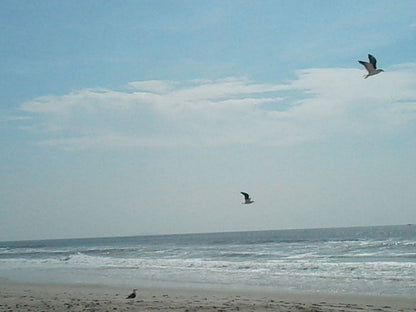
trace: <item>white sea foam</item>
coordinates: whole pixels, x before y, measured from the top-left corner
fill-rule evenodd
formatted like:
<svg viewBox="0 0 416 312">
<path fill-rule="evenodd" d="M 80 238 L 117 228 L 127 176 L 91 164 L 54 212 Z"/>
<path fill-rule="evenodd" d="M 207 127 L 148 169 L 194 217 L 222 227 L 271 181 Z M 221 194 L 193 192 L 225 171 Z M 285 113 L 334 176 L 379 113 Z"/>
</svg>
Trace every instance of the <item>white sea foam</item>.
<svg viewBox="0 0 416 312">
<path fill-rule="evenodd" d="M 416 275 L 416 232 L 413 228 L 401 227 L 396 231 L 388 227 L 380 230 L 371 228 L 359 229 L 360 233 L 355 229 L 340 232 L 328 230 L 293 231 L 289 232 L 282 231 L 171 236 L 84 240 L 73 241 L 69 240 L 19 244 L 0 245 L 0 276 L 16 279 L 49 280 L 60 282 L 124 284 L 129 285 L 135 282 L 188 285 L 202 287 L 210 287 L 214 285 L 227 285 L 227 287 L 260 287 L 296 291 L 323 291 L 349 293 L 378 294 L 409 296 L 415 295 Z M 387 233 L 384 239 L 380 238 L 381 233 Z"/>
</svg>

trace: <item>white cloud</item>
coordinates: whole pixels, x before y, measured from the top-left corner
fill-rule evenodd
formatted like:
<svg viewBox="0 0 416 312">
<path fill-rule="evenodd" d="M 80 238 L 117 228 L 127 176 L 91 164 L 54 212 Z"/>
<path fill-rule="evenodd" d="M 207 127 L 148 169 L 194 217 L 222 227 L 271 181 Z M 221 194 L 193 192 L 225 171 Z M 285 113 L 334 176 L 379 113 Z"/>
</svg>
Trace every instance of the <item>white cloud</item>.
<svg viewBox="0 0 416 312">
<path fill-rule="evenodd" d="M 92 149 L 96 148 L 103 149 L 108 149 L 130 147 L 138 146 L 157 147 L 162 147 L 175 146 L 185 143 L 178 140 L 170 140 L 166 138 L 142 138 L 130 136 L 123 136 L 108 134 L 110 135 L 104 135 L 86 136 L 64 139 L 51 139 L 40 142 L 39 145 L 44 146 L 58 146 L 67 151 L 74 151 L 86 149 Z"/>
<path fill-rule="evenodd" d="M 153 80 L 149 80 L 147 81 L 138 81 L 132 82 L 127 85 L 127 87 L 132 89 L 133 90 L 140 90 L 144 92 L 164 93 L 168 93 L 169 92 L 175 87 L 175 83 L 173 82 L 165 81 Z"/>
<path fill-rule="evenodd" d="M 57 146 L 70 150 L 94 148 L 151 147 L 159 146 L 248 144 L 267 145 L 288 145 L 340 136 L 357 136 L 388 135 L 416 120 L 416 64 L 403 64 L 386 69 L 386 72 L 363 80 L 364 70 L 345 68 L 316 68 L 297 71 L 297 78 L 285 84 L 259 83 L 243 78 L 232 77 L 218 80 L 197 80 L 181 82 L 151 80 L 132 82 L 120 90 L 98 89 L 87 89 L 60 96 L 48 96 L 37 98 L 23 104 L 21 110 L 32 115 L 35 121 L 37 130 L 44 132 L 39 144 Z"/>
<path fill-rule="evenodd" d="M 13 121 L 11 122 L 15 121 L 17 122 L 22 121 L 26 121 L 31 119 L 31 117 L 25 116 L 5 116 L 7 117 L 3 117 L 2 120 L 7 121 Z"/>
</svg>

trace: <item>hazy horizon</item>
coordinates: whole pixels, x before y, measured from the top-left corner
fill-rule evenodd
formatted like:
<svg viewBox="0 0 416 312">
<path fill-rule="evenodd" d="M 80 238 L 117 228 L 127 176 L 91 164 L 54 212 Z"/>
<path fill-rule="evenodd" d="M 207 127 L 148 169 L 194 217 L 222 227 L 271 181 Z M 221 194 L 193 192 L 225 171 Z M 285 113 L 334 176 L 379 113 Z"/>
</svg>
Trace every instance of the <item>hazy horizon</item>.
<svg viewBox="0 0 416 312">
<path fill-rule="evenodd" d="M 383 225 L 368 225 L 341 227 L 327 227 L 321 228 L 317 227 L 311 228 L 291 228 L 273 229 L 251 230 L 247 231 L 241 230 L 235 231 L 213 232 L 196 232 L 174 233 L 167 234 L 163 233 L 141 233 L 133 235 L 119 236 L 109 236 L 87 237 L 59 237 L 55 238 L 35 239 L 14 240 L 6 241 L 0 241 L 4 243 L 13 242 L 28 242 L 32 241 L 67 240 L 77 240 L 100 239 L 109 239 L 130 238 L 139 237 L 170 236 L 193 235 L 199 235 L 222 234 L 242 233 L 269 232 L 287 231 L 318 230 L 342 229 L 367 228 L 392 227 L 403 226 L 413 226 L 416 224 L 385 224 Z"/>
</svg>

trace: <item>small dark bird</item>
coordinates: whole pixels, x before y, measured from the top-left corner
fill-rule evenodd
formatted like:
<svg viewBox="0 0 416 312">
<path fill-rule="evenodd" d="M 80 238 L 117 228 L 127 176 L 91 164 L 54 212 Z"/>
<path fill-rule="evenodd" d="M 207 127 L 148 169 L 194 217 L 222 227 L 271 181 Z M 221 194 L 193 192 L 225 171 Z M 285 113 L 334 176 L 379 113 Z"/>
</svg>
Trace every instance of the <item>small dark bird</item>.
<svg viewBox="0 0 416 312">
<path fill-rule="evenodd" d="M 244 195 L 245 201 L 241 204 L 250 204 L 254 202 L 255 201 L 252 201 L 249 195 L 250 194 L 248 194 L 244 192 L 239 192 Z"/>
<path fill-rule="evenodd" d="M 132 299 L 136 297 L 136 293 L 137 289 L 133 289 L 133 293 L 131 293 L 128 297 L 127 295 L 126 299 Z"/>
<path fill-rule="evenodd" d="M 358 62 L 364 66 L 368 72 L 368 74 L 364 77 L 365 79 L 369 77 L 370 76 L 375 75 L 381 72 L 385 72 L 384 71 L 383 69 L 377 69 L 376 62 L 377 64 L 377 61 L 375 57 L 370 54 L 368 54 L 368 56 L 369 62 L 359 61 Z"/>
</svg>

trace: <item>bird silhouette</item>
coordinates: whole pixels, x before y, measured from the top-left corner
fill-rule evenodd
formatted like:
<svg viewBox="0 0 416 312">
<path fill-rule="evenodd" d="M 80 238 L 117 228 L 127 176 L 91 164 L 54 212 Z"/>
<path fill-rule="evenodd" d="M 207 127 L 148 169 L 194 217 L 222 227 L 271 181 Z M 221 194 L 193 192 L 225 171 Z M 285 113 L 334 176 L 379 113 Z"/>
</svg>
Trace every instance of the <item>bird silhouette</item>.
<svg viewBox="0 0 416 312">
<path fill-rule="evenodd" d="M 368 74 L 364 77 L 365 79 L 369 77 L 370 76 L 372 76 L 385 71 L 382 69 L 377 69 L 376 62 L 377 64 L 377 61 L 375 57 L 370 54 L 368 54 L 368 56 L 369 62 L 359 61 L 358 62 L 364 66 L 368 72 Z"/>
<path fill-rule="evenodd" d="M 254 202 L 253 199 L 252 201 L 248 193 L 243 192 L 239 192 L 244 195 L 245 201 L 241 204 L 250 204 Z"/>
<path fill-rule="evenodd" d="M 136 297 L 136 293 L 137 289 L 133 289 L 133 291 L 130 295 L 125 298 L 127 299 L 132 299 Z"/>
</svg>

